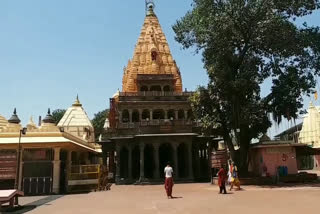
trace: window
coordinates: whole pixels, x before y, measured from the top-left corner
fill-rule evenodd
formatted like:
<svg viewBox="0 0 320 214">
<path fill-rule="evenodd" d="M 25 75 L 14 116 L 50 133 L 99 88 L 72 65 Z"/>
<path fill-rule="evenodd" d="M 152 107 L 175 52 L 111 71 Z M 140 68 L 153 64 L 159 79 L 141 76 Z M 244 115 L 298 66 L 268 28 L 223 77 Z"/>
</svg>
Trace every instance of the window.
<svg viewBox="0 0 320 214">
<path fill-rule="evenodd" d="M 129 122 L 129 111 L 127 110 L 123 110 L 122 113 L 122 122 L 126 123 Z"/>
<path fill-rule="evenodd" d="M 141 86 L 140 91 L 148 91 L 148 87 L 146 86 Z"/>
<path fill-rule="evenodd" d="M 163 90 L 166 92 L 172 91 L 171 90 L 169 85 L 165 85 L 167 86 L 164 86 Z"/>
<path fill-rule="evenodd" d="M 161 91 L 162 90 L 160 85 L 153 85 L 155 86 L 151 86 L 150 91 Z"/>
<path fill-rule="evenodd" d="M 156 51 L 152 51 L 151 54 L 152 61 L 156 61 L 157 59 L 157 52 Z"/>
<path fill-rule="evenodd" d="M 164 115 L 165 115 L 164 111 L 160 109 L 158 109 L 154 111 L 153 114 L 153 119 L 164 119 Z"/>
</svg>

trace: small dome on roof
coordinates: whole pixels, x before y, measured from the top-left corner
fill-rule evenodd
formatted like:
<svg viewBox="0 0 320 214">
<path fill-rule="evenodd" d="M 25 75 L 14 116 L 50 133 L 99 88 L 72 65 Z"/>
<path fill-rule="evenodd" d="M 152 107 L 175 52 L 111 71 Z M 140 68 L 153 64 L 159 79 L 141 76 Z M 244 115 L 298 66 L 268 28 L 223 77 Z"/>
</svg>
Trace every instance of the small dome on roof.
<svg viewBox="0 0 320 214">
<path fill-rule="evenodd" d="M 52 115 L 51 114 L 50 109 L 49 107 L 48 112 L 46 116 L 42 121 L 45 123 L 55 123 L 55 121 Z"/>
<path fill-rule="evenodd" d="M 32 117 L 30 117 L 30 119 L 27 125 L 28 130 L 32 130 L 37 129 L 37 126 L 34 122 Z"/>
<path fill-rule="evenodd" d="M 14 108 L 14 111 L 12 116 L 11 117 L 8 121 L 9 123 L 18 124 L 21 122 L 21 121 L 18 116 L 16 110 L 16 108 Z"/>
</svg>

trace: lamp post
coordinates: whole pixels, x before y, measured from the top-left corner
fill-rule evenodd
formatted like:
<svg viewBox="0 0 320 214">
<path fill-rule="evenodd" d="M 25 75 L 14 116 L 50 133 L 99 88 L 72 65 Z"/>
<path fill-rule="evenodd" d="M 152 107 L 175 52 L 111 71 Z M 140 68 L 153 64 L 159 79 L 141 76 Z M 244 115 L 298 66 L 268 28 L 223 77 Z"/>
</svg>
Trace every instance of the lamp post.
<svg viewBox="0 0 320 214">
<path fill-rule="evenodd" d="M 27 131 L 27 128 L 24 128 L 20 130 L 19 139 L 18 146 L 17 159 L 16 176 L 15 182 L 14 189 L 18 190 L 19 186 L 18 182 L 19 182 L 20 167 L 20 163 L 21 149 L 21 139 L 22 135 L 25 135 Z"/>
</svg>

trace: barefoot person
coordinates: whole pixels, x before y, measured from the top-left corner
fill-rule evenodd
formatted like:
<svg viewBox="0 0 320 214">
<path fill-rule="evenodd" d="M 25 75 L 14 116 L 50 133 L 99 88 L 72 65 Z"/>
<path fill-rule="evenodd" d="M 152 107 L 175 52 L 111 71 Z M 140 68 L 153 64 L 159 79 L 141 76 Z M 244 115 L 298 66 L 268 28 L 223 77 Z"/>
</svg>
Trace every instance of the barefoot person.
<svg viewBox="0 0 320 214">
<path fill-rule="evenodd" d="M 172 194 L 173 180 L 173 171 L 172 167 L 171 167 L 169 162 L 168 161 L 167 165 L 164 170 L 165 178 L 165 187 L 168 199 L 171 198 L 172 198 Z"/>
<path fill-rule="evenodd" d="M 227 195 L 226 188 L 225 184 L 227 179 L 227 174 L 225 168 L 224 170 L 224 166 L 222 166 L 219 171 L 218 174 L 218 184 L 220 189 L 220 193 L 219 191 L 220 195 L 223 191 L 225 195 L 226 193 Z"/>
</svg>

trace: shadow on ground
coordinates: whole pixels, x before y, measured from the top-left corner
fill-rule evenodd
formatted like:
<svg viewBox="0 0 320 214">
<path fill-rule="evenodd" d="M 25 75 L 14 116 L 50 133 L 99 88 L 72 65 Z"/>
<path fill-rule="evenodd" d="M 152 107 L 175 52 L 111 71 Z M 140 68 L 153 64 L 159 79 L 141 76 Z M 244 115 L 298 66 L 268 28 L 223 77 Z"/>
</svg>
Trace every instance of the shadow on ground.
<svg viewBox="0 0 320 214">
<path fill-rule="evenodd" d="M 50 206 L 51 204 L 49 203 L 60 198 L 64 196 L 65 195 L 51 195 L 53 196 L 49 196 L 42 199 L 40 199 L 31 203 L 23 205 L 23 206 L 16 207 L 12 209 L 8 209 L 6 210 L 4 206 L 4 209 L 5 211 L 0 212 L 2 214 L 22 214 L 30 211 L 38 207 L 45 205 Z"/>
<path fill-rule="evenodd" d="M 258 187 L 265 188 L 287 188 L 304 187 L 320 187 L 320 182 L 316 182 L 312 183 L 280 183 L 276 185 L 261 185 Z"/>
</svg>

